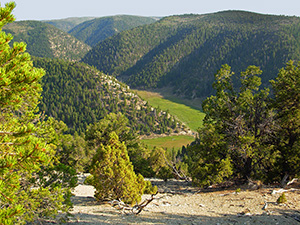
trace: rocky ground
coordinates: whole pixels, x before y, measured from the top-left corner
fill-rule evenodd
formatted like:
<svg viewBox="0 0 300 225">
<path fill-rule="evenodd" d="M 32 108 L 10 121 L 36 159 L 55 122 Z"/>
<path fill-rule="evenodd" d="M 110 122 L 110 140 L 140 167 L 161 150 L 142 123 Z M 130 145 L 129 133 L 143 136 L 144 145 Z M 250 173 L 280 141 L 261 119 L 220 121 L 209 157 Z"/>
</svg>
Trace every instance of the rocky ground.
<svg viewBox="0 0 300 225">
<path fill-rule="evenodd" d="M 90 225 L 97 224 L 269 224 L 287 224 L 291 225 L 296 224 L 300 224 L 300 186 L 281 189 L 278 187 L 265 187 L 255 190 L 243 187 L 237 192 L 237 187 L 221 190 L 214 188 L 203 190 L 190 186 L 188 183 L 174 180 L 166 182 L 159 180 L 152 180 L 153 183 L 159 187 L 159 194 L 156 195 L 154 200 L 138 215 L 128 215 L 106 203 L 99 203 L 93 197 L 94 190 L 92 186 L 79 184 L 73 193 L 74 209 L 71 211 L 72 215 L 67 224 L 86 224 Z M 283 204 L 277 204 L 276 201 L 283 191 L 285 191 L 287 202 Z M 144 198 L 149 198 L 149 195 L 145 195 Z M 84 178 L 85 177 L 81 177 L 81 182 Z"/>
</svg>

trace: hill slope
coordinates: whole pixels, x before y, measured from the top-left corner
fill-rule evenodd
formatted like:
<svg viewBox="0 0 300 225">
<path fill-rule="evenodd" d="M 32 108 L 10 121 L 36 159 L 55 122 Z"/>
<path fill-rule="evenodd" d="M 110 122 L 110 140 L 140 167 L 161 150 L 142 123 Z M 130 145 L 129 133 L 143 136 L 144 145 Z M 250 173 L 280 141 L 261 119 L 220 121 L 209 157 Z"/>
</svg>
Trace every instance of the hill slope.
<svg viewBox="0 0 300 225">
<path fill-rule="evenodd" d="M 80 40 L 84 41 L 87 45 L 93 46 L 105 39 L 113 35 L 122 31 L 131 29 L 132 28 L 147 24 L 150 24 L 156 21 L 156 19 L 149 17 L 134 16 L 126 15 L 120 15 L 114 16 L 104 17 L 98 18 L 84 22 L 78 25 L 68 32 Z"/>
<path fill-rule="evenodd" d="M 289 59 L 300 60 L 300 18 L 293 17 L 265 15 L 240 11 L 226 11 L 212 14 L 200 15 L 186 15 L 166 17 L 155 23 L 125 31 L 103 41 L 97 45 L 83 58 L 83 62 L 90 64 L 104 72 L 118 77 L 132 87 L 143 89 L 172 86 L 175 94 L 189 98 L 201 98 L 211 95 L 213 91 L 211 86 L 216 72 L 224 64 L 229 64 L 235 72 L 244 71 L 248 65 L 259 65 L 263 71 L 263 82 L 266 86 L 269 80 L 277 75 L 278 71 Z"/>
<path fill-rule="evenodd" d="M 49 20 L 41 21 L 50 24 L 66 32 L 67 32 L 79 24 L 84 22 L 90 20 L 94 19 L 96 17 L 71 17 L 69 18 L 53 20 Z"/>
<path fill-rule="evenodd" d="M 13 42 L 19 42 L 21 41 L 27 43 L 27 51 L 30 55 L 40 57 L 55 58 L 59 58 L 69 60 L 78 60 L 82 58 L 90 49 L 90 47 L 69 34 L 65 32 L 60 30 L 52 25 L 45 23 L 37 21 L 19 21 L 6 25 L 3 30 L 8 33 L 11 33 L 14 37 Z"/>
<path fill-rule="evenodd" d="M 185 129 L 172 115 L 152 107 L 145 101 L 131 91 L 128 86 L 117 81 L 114 77 L 108 76 L 85 64 L 76 62 L 71 62 L 55 59 L 34 58 L 34 67 L 45 68 L 46 74 L 43 79 L 43 98 L 40 104 L 40 110 L 53 117 L 66 123 L 70 129 L 71 134 L 76 131 L 80 133 L 85 131 L 87 125 L 95 122 L 101 119 L 110 112 L 120 112 L 128 118 L 132 129 L 136 134 L 144 135 L 180 132 L 186 133 L 189 129 Z"/>
</svg>

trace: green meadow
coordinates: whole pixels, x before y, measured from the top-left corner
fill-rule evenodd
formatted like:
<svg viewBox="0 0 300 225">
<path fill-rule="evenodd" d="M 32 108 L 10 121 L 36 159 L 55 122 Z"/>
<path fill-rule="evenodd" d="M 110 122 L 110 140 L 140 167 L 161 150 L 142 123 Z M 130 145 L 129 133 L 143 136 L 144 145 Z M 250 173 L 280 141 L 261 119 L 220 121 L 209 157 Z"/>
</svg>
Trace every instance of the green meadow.
<svg viewBox="0 0 300 225">
<path fill-rule="evenodd" d="M 193 131 L 197 131 L 198 128 L 202 126 L 202 122 L 205 115 L 205 114 L 198 109 L 193 108 L 182 103 L 177 103 L 180 102 L 175 100 L 177 99 L 172 99 L 172 101 L 164 98 L 158 93 L 146 91 L 136 91 L 138 95 L 142 97 L 142 98 L 150 103 L 150 105 L 155 106 L 153 107 L 158 107 L 164 111 L 168 110 L 171 114 L 175 116 Z"/>
<path fill-rule="evenodd" d="M 150 139 L 142 139 L 141 141 L 147 145 L 148 147 L 152 148 L 156 146 L 157 147 L 161 147 L 165 149 L 167 148 L 169 150 L 173 149 L 178 150 L 182 148 L 182 146 L 185 146 L 189 144 L 195 140 L 195 138 L 191 136 L 181 135 L 179 136 L 171 136 L 161 137 Z"/>
</svg>

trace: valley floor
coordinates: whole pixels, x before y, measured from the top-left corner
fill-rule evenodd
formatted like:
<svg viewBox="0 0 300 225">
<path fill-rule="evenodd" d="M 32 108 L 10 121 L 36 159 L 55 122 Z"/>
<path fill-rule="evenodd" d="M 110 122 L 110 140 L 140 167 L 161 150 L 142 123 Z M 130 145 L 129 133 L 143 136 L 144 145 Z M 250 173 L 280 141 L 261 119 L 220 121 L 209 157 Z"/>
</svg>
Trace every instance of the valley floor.
<svg viewBox="0 0 300 225">
<path fill-rule="evenodd" d="M 280 190 L 280 188 L 275 188 L 267 187 L 256 190 L 247 190 L 242 188 L 240 192 L 236 194 L 235 190 L 202 190 L 195 188 L 184 182 L 174 180 L 166 182 L 159 180 L 152 180 L 159 188 L 160 193 L 155 198 L 139 215 L 126 215 L 114 208 L 109 204 L 98 203 L 93 197 L 94 190 L 92 186 L 80 184 L 74 191 L 73 201 L 74 203 L 74 208 L 71 212 L 72 216 L 67 224 L 86 224 L 90 225 L 97 224 L 280 224 L 287 224 L 291 225 L 296 224 L 300 224 L 300 191 L 299 187 L 291 189 L 285 192 L 287 199 L 287 203 L 278 205 L 275 200 L 282 194 L 278 193 L 274 194 L 274 190 Z M 267 208 L 263 208 L 267 202 Z M 145 194 L 145 198 L 150 197 Z"/>
</svg>

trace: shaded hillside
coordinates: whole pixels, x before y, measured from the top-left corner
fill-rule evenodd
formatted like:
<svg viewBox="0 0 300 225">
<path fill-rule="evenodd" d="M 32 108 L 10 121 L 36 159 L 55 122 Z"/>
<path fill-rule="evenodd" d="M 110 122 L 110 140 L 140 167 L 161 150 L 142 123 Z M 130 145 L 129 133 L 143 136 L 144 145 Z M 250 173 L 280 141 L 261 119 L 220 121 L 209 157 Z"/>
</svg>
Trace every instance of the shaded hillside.
<svg viewBox="0 0 300 225">
<path fill-rule="evenodd" d="M 30 55 L 40 57 L 55 58 L 59 58 L 69 60 L 78 60 L 82 58 L 90 49 L 90 47 L 69 34 L 60 30 L 52 25 L 45 23 L 37 21 L 19 21 L 6 25 L 3 30 L 8 33 L 11 33 L 14 37 L 13 42 L 25 42 L 27 45 L 27 51 Z"/>
<path fill-rule="evenodd" d="M 300 18 L 296 17 L 277 16 L 265 15 L 240 11 L 227 11 L 212 14 L 200 15 L 186 15 L 166 17 L 153 24 L 147 25 L 122 32 L 98 44 L 82 60 L 104 72 L 116 76 L 121 80 L 133 87 L 143 89 L 172 86 L 175 94 L 189 98 L 202 98 L 213 94 L 212 84 L 216 71 L 221 68 L 221 64 L 229 64 L 234 71 L 241 71 L 246 69 L 248 65 L 259 65 L 264 72 L 262 76 L 264 85 L 268 85 L 268 80 L 276 76 L 279 68 L 283 67 L 289 59 L 300 60 Z"/>
<path fill-rule="evenodd" d="M 131 29 L 142 25 L 154 23 L 156 19 L 149 17 L 134 16 L 126 15 L 120 15 L 116 16 L 103 17 L 98 18 L 84 22 L 75 27 L 68 32 L 80 40 L 84 41 L 87 45 L 93 46 L 105 39 L 113 35 L 122 31 Z"/>
<path fill-rule="evenodd" d="M 49 20 L 41 21 L 52 25 L 53 25 L 63 31 L 67 32 L 79 24 L 84 22 L 90 20 L 94 19 L 96 17 L 71 17 L 69 18 L 53 20 Z"/>
<path fill-rule="evenodd" d="M 108 76 L 89 66 L 83 63 L 71 62 L 55 59 L 50 59 L 34 58 L 34 67 L 45 68 L 46 74 L 43 79 L 43 98 L 40 104 L 40 110 L 53 117 L 66 123 L 73 134 L 76 131 L 80 133 L 85 131 L 87 125 L 95 122 L 101 119 L 110 112 L 120 112 L 128 118 L 133 132 L 142 135 L 169 133 L 184 133 L 188 131 L 171 115 L 156 108 L 151 107 L 148 103 L 135 94 L 124 84 L 117 81 L 114 77 Z"/>
</svg>

